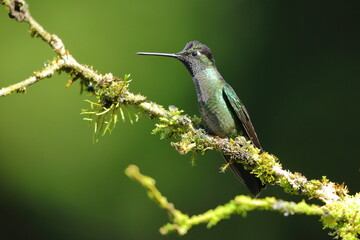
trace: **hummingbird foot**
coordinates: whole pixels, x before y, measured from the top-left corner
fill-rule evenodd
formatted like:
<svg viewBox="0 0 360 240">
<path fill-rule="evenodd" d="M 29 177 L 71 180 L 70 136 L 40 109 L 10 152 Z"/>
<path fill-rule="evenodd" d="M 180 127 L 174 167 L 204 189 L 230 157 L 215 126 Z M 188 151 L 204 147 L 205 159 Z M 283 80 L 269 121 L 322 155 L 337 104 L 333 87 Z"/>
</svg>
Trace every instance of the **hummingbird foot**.
<svg viewBox="0 0 360 240">
<path fill-rule="evenodd" d="M 230 166 L 230 165 L 234 163 L 234 161 L 230 161 L 220 167 L 220 171 L 221 173 L 225 173 L 225 172 Z"/>
</svg>

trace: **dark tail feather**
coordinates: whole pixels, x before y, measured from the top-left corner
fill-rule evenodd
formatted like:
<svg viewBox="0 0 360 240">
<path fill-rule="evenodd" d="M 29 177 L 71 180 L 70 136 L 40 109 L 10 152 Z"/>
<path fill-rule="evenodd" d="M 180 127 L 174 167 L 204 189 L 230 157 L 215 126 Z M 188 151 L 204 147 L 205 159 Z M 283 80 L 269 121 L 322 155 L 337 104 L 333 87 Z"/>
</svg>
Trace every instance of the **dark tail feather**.
<svg viewBox="0 0 360 240">
<path fill-rule="evenodd" d="M 235 162 L 234 162 L 229 165 L 231 169 L 239 180 L 246 185 L 253 197 L 257 197 L 262 189 L 266 186 L 262 184 L 260 179 L 256 177 L 247 170 L 245 170 L 242 164 Z M 228 162 L 230 161 L 230 157 L 225 155 L 223 155 L 226 161 Z"/>
</svg>

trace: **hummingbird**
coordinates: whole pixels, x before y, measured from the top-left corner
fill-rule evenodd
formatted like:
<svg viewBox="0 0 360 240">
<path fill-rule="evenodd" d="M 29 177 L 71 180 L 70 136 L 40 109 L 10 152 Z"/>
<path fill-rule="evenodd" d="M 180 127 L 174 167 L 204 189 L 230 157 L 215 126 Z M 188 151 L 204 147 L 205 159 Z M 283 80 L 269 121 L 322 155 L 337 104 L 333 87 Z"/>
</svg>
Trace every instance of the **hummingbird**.
<svg viewBox="0 0 360 240">
<path fill-rule="evenodd" d="M 197 96 L 200 115 L 204 123 L 205 129 L 209 134 L 223 138 L 234 138 L 241 135 L 252 142 L 254 146 L 262 150 L 260 143 L 247 110 L 233 89 L 223 78 L 217 69 L 213 55 L 209 47 L 197 41 L 192 41 L 187 43 L 184 49 L 177 53 L 165 53 L 143 52 L 138 52 L 137 55 L 144 55 L 161 56 L 175 58 L 181 61 L 185 66 L 191 75 L 196 89 Z M 244 169 L 242 164 L 232 160 L 228 155 L 223 154 L 231 169 L 237 177 L 249 190 L 254 197 L 258 196 L 261 190 L 265 187 L 259 179 L 249 171 Z"/>
</svg>

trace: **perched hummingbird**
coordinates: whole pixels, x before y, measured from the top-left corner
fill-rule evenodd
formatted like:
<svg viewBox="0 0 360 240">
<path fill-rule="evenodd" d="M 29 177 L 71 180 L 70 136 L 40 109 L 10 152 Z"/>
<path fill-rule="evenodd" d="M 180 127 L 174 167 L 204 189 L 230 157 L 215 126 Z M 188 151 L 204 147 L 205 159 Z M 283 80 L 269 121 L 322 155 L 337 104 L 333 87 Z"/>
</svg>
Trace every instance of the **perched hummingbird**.
<svg viewBox="0 0 360 240">
<path fill-rule="evenodd" d="M 200 113 L 206 129 L 211 134 L 223 138 L 227 137 L 232 138 L 241 135 L 252 141 L 257 148 L 261 149 L 260 143 L 247 111 L 245 107 L 232 88 L 223 78 L 217 70 L 211 50 L 205 45 L 197 41 L 193 41 L 186 44 L 185 48 L 181 51 L 175 54 L 163 53 L 137 52 L 138 55 L 149 55 L 170 57 L 179 59 L 185 65 L 192 77 L 196 89 Z M 225 159 L 229 163 L 232 170 L 235 174 L 247 187 L 253 196 L 258 196 L 261 190 L 264 186 L 261 181 L 243 167 L 241 163 L 232 162 L 229 156 L 224 155 Z"/>
</svg>

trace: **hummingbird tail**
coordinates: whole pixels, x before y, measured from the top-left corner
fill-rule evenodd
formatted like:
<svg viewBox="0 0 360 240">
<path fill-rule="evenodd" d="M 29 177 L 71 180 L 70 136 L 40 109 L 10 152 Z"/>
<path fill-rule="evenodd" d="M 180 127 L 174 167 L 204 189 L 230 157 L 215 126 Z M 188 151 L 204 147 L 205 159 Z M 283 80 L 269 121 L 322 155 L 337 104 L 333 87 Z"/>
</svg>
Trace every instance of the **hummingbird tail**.
<svg viewBox="0 0 360 240">
<path fill-rule="evenodd" d="M 254 175 L 250 173 L 250 171 L 244 169 L 243 165 L 239 163 L 235 162 L 234 162 L 230 164 L 230 167 L 233 172 L 236 176 L 248 189 L 253 197 L 256 197 L 261 193 L 259 192 L 267 186 L 262 184 L 261 180 Z M 225 159 L 229 164 L 230 161 L 230 157 L 226 155 L 223 155 Z"/>
</svg>

